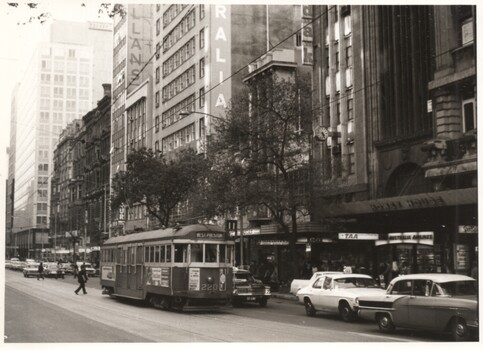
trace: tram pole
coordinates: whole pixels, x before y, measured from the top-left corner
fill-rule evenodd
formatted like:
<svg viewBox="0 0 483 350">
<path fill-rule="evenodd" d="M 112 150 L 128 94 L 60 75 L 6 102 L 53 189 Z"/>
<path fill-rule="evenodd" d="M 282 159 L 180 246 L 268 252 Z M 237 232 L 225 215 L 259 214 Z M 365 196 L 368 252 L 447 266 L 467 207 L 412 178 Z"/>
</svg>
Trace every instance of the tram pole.
<svg viewBox="0 0 483 350">
<path fill-rule="evenodd" d="M 243 232 L 243 214 L 244 213 L 240 212 L 240 266 L 243 266 L 244 264 L 244 249 Z"/>
</svg>

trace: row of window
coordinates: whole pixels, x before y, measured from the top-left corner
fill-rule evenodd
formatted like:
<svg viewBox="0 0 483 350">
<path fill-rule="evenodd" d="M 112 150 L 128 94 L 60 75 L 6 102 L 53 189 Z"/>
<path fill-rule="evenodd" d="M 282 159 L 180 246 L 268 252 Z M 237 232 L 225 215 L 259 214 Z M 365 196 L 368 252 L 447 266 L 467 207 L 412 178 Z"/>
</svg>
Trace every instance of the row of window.
<svg viewBox="0 0 483 350">
<path fill-rule="evenodd" d="M 179 120 L 183 118 L 183 116 L 180 116 L 180 112 L 193 112 L 195 109 L 195 94 L 192 94 L 162 114 L 162 127 L 163 129 L 173 124 Z M 159 117 L 158 115 L 156 125 L 156 132 L 160 131 L 159 130 Z"/>
<path fill-rule="evenodd" d="M 183 4 L 172 4 L 163 14 L 163 28 L 164 28 L 168 25 L 177 17 L 179 13 L 181 13 L 183 9 L 187 7 L 189 5 Z M 159 33 L 157 30 L 157 35 L 159 35 Z"/>
<path fill-rule="evenodd" d="M 163 63 L 163 77 L 167 76 L 176 69 L 189 59 L 190 57 L 194 56 L 195 52 L 195 37 L 193 36 L 190 40 L 172 55 Z"/>
<path fill-rule="evenodd" d="M 187 16 L 183 18 L 175 28 L 168 34 L 163 38 L 163 52 L 166 52 L 168 50 L 184 36 L 191 29 L 195 26 L 196 19 L 195 18 L 195 12 L 193 9 Z M 161 46 L 158 42 L 157 46 L 157 50 Z M 159 58 L 159 50 L 158 53 L 157 58 Z"/>
<path fill-rule="evenodd" d="M 52 91 L 50 86 L 41 86 L 41 96 L 50 96 L 52 92 L 54 97 L 64 97 L 64 91 L 65 89 L 67 99 L 68 98 L 77 98 L 77 91 L 78 93 L 78 98 L 84 100 L 90 99 L 89 98 L 89 90 L 87 89 L 81 89 L 77 90 L 74 88 L 69 88 L 57 87 L 53 87 L 53 91 Z"/>
<path fill-rule="evenodd" d="M 195 66 L 193 65 L 171 82 L 162 89 L 163 102 L 167 101 L 174 97 L 187 88 L 195 83 Z M 159 102 L 158 100 L 155 107 L 159 107 Z M 159 95 L 159 91 L 155 94 Z"/>
<path fill-rule="evenodd" d="M 214 244 L 193 243 L 189 244 L 169 244 L 144 246 L 144 260 L 140 257 L 135 258 L 135 252 L 134 247 L 130 247 L 126 250 L 118 248 L 116 257 L 116 249 L 107 249 L 102 251 L 101 258 L 101 262 L 118 262 L 127 265 L 143 262 L 150 263 L 168 263 L 172 262 L 179 263 L 197 262 L 204 263 L 231 263 L 233 255 L 233 247 L 225 244 Z"/>
<path fill-rule="evenodd" d="M 195 140 L 195 124 L 190 124 L 184 128 L 162 139 L 162 145 L 163 153 L 174 150 L 182 146 Z"/>
<path fill-rule="evenodd" d="M 64 85 L 64 75 L 57 74 L 53 74 L 53 81 L 54 85 Z M 76 86 L 77 84 L 77 77 L 73 75 L 66 75 L 66 85 L 71 86 Z M 79 85 L 82 86 L 89 86 L 90 81 L 89 77 L 86 77 L 83 76 L 79 77 Z M 44 83 L 50 83 L 51 81 L 51 74 L 42 73 L 41 76 L 41 82 Z"/>
<path fill-rule="evenodd" d="M 44 71 L 49 71 L 53 68 L 54 72 L 64 72 L 65 70 L 70 73 L 75 73 L 79 71 L 80 74 L 84 74 L 88 75 L 90 72 L 90 63 L 81 63 L 77 64 L 77 62 L 73 62 L 55 61 L 53 62 L 49 60 L 41 60 L 41 69 Z"/>
</svg>

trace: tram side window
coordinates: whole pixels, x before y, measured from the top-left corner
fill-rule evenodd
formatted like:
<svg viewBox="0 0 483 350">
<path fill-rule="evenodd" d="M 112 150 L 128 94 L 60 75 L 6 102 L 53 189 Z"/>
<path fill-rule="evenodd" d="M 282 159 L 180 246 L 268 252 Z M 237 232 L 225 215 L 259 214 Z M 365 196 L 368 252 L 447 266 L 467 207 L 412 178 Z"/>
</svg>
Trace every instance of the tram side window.
<svg viewBox="0 0 483 350">
<path fill-rule="evenodd" d="M 155 248 L 155 262 L 159 262 L 160 260 L 160 248 L 161 247 L 157 246 Z"/>
<path fill-rule="evenodd" d="M 161 262 L 165 262 L 166 258 L 165 249 L 166 251 L 166 247 L 167 246 L 164 245 L 160 246 L 161 251 L 160 252 L 160 256 Z"/>
<path fill-rule="evenodd" d="M 171 245 L 167 245 L 166 248 L 166 262 L 171 262 Z"/>
<path fill-rule="evenodd" d="M 154 252 L 154 246 L 151 246 L 149 247 L 150 251 L 150 258 L 149 262 L 153 262 L 155 261 L 154 258 L 155 257 Z"/>
<path fill-rule="evenodd" d="M 188 261 L 187 260 L 187 244 L 175 244 L 174 247 L 174 262 L 180 263 Z"/>
<path fill-rule="evenodd" d="M 203 262 L 203 245 L 201 244 L 191 244 L 191 262 Z"/>
<path fill-rule="evenodd" d="M 145 262 L 149 262 L 149 247 L 145 247 L 144 260 Z"/>
<path fill-rule="evenodd" d="M 206 244 L 205 247 L 205 262 L 217 262 L 217 245 L 215 244 Z"/>
<path fill-rule="evenodd" d="M 118 263 L 122 263 L 122 248 L 118 248 L 117 261 Z"/>
<path fill-rule="evenodd" d="M 227 258 L 226 258 L 228 263 L 232 263 L 233 261 L 232 259 L 233 255 L 233 251 L 234 247 L 232 246 L 228 246 L 227 253 Z"/>
<path fill-rule="evenodd" d="M 226 262 L 226 245 L 220 244 L 219 247 L 219 262 Z"/>
</svg>

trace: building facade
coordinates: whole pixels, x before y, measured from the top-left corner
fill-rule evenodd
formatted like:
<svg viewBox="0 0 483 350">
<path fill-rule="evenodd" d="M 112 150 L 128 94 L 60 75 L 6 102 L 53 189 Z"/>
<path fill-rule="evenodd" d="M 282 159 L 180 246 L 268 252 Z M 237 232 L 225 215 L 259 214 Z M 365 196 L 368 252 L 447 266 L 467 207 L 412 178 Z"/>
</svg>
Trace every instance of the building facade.
<svg viewBox="0 0 483 350">
<path fill-rule="evenodd" d="M 96 102 L 98 91 L 94 86 L 110 80 L 110 70 L 105 69 L 106 62 L 111 61 L 105 50 L 111 43 L 111 28 L 109 24 L 90 22 L 84 23 L 56 21 L 49 28 L 48 39 L 37 47 L 29 63 L 25 74 L 15 94 L 17 123 L 15 153 L 15 179 L 20 180 L 15 182 L 14 198 L 13 229 L 17 230 L 25 228 L 40 228 L 48 230 L 50 213 L 50 192 L 49 181 L 53 168 L 52 155 L 62 129 L 69 123 L 85 114 Z"/>
<path fill-rule="evenodd" d="M 210 134 L 212 119 L 223 117 L 232 97 L 243 84 L 242 77 L 248 73 L 248 64 L 263 54 L 268 46 L 277 44 L 292 32 L 296 25 L 291 25 L 300 6 L 230 5 L 194 5 L 173 4 L 169 5 L 156 5 L 155 16 L 156 29 L 154 37 L 156 53 L 153 67 L 154 71 L 153 100 L 154 125 L 153 142 L 167 157 L 187 147 L 195 149 L 200 153 L 205 152 L 206 136 Z M 190 218 L 190 204 L 178 206 L 173 221 L 184 221 Z M 281 43 L 280 48 L 293 47 L 291 43 Z"/>
<path fill-rule="evenodd" d="M 151 83 L 153 50 L 152 37 L 154 29 L 153 20 L 153 14 L 154 4 L 131 4 L 122 6 L 122 11 L 118 11 L 114 17 L 113 76 L 112 88 L 111 135 L 111 155 L 110 159 L 111 179 L 117 172 L 126 170 L 125 165 L 127 155 L 132 146 L 130 142 L 133 138 L 128 139 L 128 129 L 133 125 L 128 119 L 126 111 L 127 97 L 139 89 L 143 90 L 147 80 Z M 112 234 L 125 233 L 126 216 L 123 208 L 118 211 L 111 213 L 110 221 Z M 147 114 L 143 127 L 150 123 L 151 115 Z M 153 145 L 146 143 L 146 147 L 153 148 Z M 146 99 L 149 93 L 144 93 Z M 144 134 L 148 131 L 146 127 Z"/>
<path fill-rule="evenodd" d="M 319 197 L 314 212 L 315 221 L 332 223 L 327 230 L 306 238 L 310 244 L 308 258 L 319 267 L 334 269 L 348 264 L 378 276 L 389 269 L 388 279 L 400 273 L 417 272 L 452 272 L 467 273 L 477 254 L 476 122 L 475 23 L 474 6 L 314 6 L 314 16 L 319 18 L 314 24 L 314 91 L 320 103 L 320 116 L 314 123 L 314 136 L 319 142 L 314 144 L 314 156 L 319 176 L 315 191 Z"/>
</svg>

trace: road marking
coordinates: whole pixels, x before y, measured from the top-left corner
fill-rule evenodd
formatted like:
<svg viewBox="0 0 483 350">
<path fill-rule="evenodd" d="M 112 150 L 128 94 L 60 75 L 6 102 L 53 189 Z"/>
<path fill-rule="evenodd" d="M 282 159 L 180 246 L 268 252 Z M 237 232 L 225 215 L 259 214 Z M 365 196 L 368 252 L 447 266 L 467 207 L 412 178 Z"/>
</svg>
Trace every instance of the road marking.
<svg viewBox="0 0 483 350">
<path fill-rule="evenodd" d="M 355 332 L 346 332 L 348 333 L 360 336 L 372 337 L 385 339 L 395 341 L 408 342 L 415 341 L 402 338 L 393 337 L 389 336 L 375 335 L 363 333 Z"/>
</svg>

